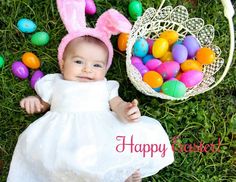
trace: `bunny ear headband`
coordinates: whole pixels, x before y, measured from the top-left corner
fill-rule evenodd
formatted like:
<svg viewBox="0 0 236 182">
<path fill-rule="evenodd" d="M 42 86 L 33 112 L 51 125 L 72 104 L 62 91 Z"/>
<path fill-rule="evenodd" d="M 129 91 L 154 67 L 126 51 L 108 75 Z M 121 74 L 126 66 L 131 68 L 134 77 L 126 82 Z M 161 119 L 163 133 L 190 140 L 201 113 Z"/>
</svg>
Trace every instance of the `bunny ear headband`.
<svg viewBox="0 0 236 182">
<path fill-rule="evenodd" d="M 103 13 L 98 19 L 95 28 L 90 28 L 86 27 L 85 8 L 85 0 L 57 0 L 57 6 L 62 20 L 68 32 L 68 34 L 62 39 L 58 49 L 58 60 L 60 65 L 62 60 L 64 51 L 69 42 L 74 39 L 86 35 L 91 36 L 97 38 L 103 42 L 107 46 L 109 54 L 108 59 L 107 68 L 108 70 L 112 62 L 113 54 L 113 48 L 110 39 L 111 35 L 115 35 L 121 32 L 128 33 L 131 29 L 132 26 L 128 20 L 124 16 L 114 9 L 110 9 Z"/>
</svg>

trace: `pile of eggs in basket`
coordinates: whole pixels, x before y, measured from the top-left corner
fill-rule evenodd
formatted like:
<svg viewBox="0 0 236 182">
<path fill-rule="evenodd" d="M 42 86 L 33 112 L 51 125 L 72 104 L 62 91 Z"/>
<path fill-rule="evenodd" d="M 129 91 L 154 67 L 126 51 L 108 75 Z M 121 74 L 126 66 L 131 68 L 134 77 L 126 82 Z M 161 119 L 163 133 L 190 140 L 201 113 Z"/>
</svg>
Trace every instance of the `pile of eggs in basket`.
<svg viewBox="0 0 236 182">
<path fill-rule="evenodd" d="M 207 47 L 201 47 L 198 41 L 195 37 L 191 35 L 185 36 L 182 41 L 178 40 L 179 36 L 177 32 L 173 30 L 167 30 L 160 33 L 160 36 L 156 40 L 150 39 L 138 38 L 133 46 L 133 54 L 131 58 L 131 63 L 135 66 L 142 76 L 143 81 L 147 83 L 153 89 L 158 92 L 162 92 L 167 95 L 178 98 L 183 97 L 185 94 L 187 89 L 192 88 L 199 84 L 203 78 L 203 65 L 211 64 L 215 59 L 215 55 L 214 51 Z"/>
</svg>

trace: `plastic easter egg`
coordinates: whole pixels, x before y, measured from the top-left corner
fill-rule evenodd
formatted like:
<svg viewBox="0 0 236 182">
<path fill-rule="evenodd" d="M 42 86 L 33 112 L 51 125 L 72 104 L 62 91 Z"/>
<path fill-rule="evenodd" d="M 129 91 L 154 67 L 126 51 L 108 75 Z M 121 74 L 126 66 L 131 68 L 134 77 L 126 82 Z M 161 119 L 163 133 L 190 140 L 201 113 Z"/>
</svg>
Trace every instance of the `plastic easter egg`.
<svg viewBox="0 0 236 182">
<path fill-rule="evenodd" d="M 143 64 L 145 64 L 150 60 L 154 58 L 151 54 L 146 55 L 144 58 L 143 56 L 142 62 L 143 60 Z"/>
<path fill-rule="evenodd" d="M 132 56 L 131 59 L 131 63 L 134 65 L 138 63 L 138 64 L 142 63 L 142 59 L 140 57 Z"/>
<path fill-rule="evenodd" d="M 154 41 L 153 39 L 148 39 L 146 40 L 147 42 L 149 47 L 148 52 L 148 54 L 152 54 L 152 48 Z"/>
<path fill-rule="evenodd" d="M 163 63 L 158 59 L 152 59 L 148 61 L 145 65 L 148 69 L 153 71 L 157 69 L 157 67 L 161 65 Z"/>
<path fill-rule="evenodd" d="M 139 71 L 142 76 L 150 70 L 144 65 L 142 64 L 144 63 L 137 63 L 135 64 L 134 65 L 138 71 Z"/>
<path fill-rule="evenodd" d="M 0 58 L 0 68 L 2 68 L 4 66 L 5 62 L 3 57 L 1 55 Z"/>
<path fill-rule="evenodd" d="M 167 30 L 165 31 L 160 34 L 160 38 L 163 38 L 167 40 L 170 46 L 171 45 L 173 44 L 178 40 L 179 36 L 177 32 L 173 30 Z"/>
<path fill-rule="evenodd" d="M 129 35 L 128 33 L 120 33 L 117 41 L 119 51 L 120 50 L 121 51 L 125 51 L 127 47 L 127 43 Z"/>
<path fill-rule="evenodd" d="M 17 23 L 17 26 L 20 31 L 24 33 L 31 33 L 35 31 L 37 27 L 35 23 L 31 20 L 24 18 L 20 19 Z"/>
<path fill-rule="evenodd" d="M 142 5 L 140 1 L 134 0 L 132 1 L 131 1 L 128 7 L 128 10 L 130 15 L 132 19 L 137 20 L 138 17 L 142 15 Z"/>
<path fill-rule="evenodd" d="M 133 49 L 133 53 L 134 55 L 139 57 L 143 57 L 147 54 L 148 50 L 148 44 L 144 38 L 140 38 L 139 40 L 138 38 L 134 44 Z"/>
<path fill-rule="evenodd" d="M 169 44 L 167 40 L 162 38 L 159 38 L 155 40 L 153 44 L 152 51 L 154 57 L 156 58 L 160 58 L 167 52 L 169 48 Z"/>
<path fill-rule="evenodd" d="M 23 54 L 22 58 L 22 62 L 28 67 L 32 69 L 38 69 L 40 66 L 40 61 L 38 57 L 34 54 L 30 52 L 27 52 Z"/>
<path fill-rule="evenodd" d="M 178 80 L 180 80 L 181 76 L 183 72 L 180 71 L 176 76 L 175 78 Z"/>
<path fill-rule="evenodd" d="M 174 60 L 171 52 L 169 51 L 168 51 L 159 59 L 163 62 L 172 61 Z"/>
<path fill-rule="evenodd" d="M 197 51 L 196 56 L 197 61 L 201 63 L 202 64 L 207 64 L 205 65 L 213 63 L 215 59 L 215 55 L 214 50 L 213 52 L 210 48 L 204 47 L 205 48 L 201 48 Z"/>
<path fill-rule="evenodd" d="M 179 62 L 177 63 L 182 63 L 186 60 L 188 56 L 188 52 L 186 47 L 184 45 L 180 44 L 177 44 L 173 46 L 172 50 L 172 54 L 174 61 Z"/>
<path fill-rule="evenodd" d="M 93 0 L 85 0 L 86 5 L 85 8 L 85 13 L 91 15 L 95 14 L 96 12 L 96 6 Z"/>
<path fill-rule="evenodd" d="M 180 81 L 184 83 L 187 88 L 191 88 L 197 85 L 202 81 L 203 77 L 203 73 L 199 71 L 193 70 L 192 70 L 182 73 L 181 78 L 180 76 Z"/>
<path fill-rule="evenodd" d="M 156 71 L 161 74 L 164 80 L 167 80 L 176 76 L 180 69 L 180 67 L 179 63 L 178 63 L 174 61 L 168 61 L 170 62 L 166 62 L 162 63 L 159 67 L 157 67 Z"/>
<path fill-rule="evenodd" d="M 157 87 L 159 88 L 153 88 L 156 92 L 160 92 L 161 91 L 161 87 Z"/>
<path fill-rule="evenodd" d="M 149 71 L 143 75 L 143 81 L 147 83 L 151 88 L 156 88 L 160 87 L 163 83 L 163 79 L 161 75 L 158 73 L 154 71 Z"/>
<path fill-rule="evenodd" d="M 31 41 L 33 45 L 42 46 L 46 45 L 49 41 L 49 36 L 47 32 L 38 32 L 34 34 L 33 34 L 31 38 Z"/>
<path fill-rule="evenodd" d="M 36 71 L 35 71 L 31 78 L 30 83 L 31 86 L 34 90 L 35 84 L 36 82 L 44 76 L 43 72 L 39 70 L 38 70 Z"/>
<path fill-rule="evenodd" d="M 183 41 L 183 45 L 187 48 L 188 54 L 188 58 L 192 58 L 195 57 L 196 53 L 200 48 L 200 45 L 197 39 L 193 36 L 186 36 Z"/>
<path fill-rule="evenodd" d="M 26 79 L 29 75 L 29 71 L 27 67 L 21 62 L 19 61 L 15 61 L 12 65 L 11 69 L 13 74 L 17 77 L 22 79 Z"/>
<path fill-rule="evenodd" d="M 164 94 L 177 98 L 180 98 L 184 96 L 186 92 L 187 89 L 185 85 L 181 82 L 177 80 L 172 80 L 168 81 L 164 82 L 164 83 L 161 88 Z"/>
<path fill-rule="evenodd" d="M 187 60 L 181 64 L 181 70 L 184 72 L 192 70 L 202 71 L 203 67 L 202 68 L 202 63 L 201 65 L 198 61 L 189 59 L 190 60 Z"/>
</svg>

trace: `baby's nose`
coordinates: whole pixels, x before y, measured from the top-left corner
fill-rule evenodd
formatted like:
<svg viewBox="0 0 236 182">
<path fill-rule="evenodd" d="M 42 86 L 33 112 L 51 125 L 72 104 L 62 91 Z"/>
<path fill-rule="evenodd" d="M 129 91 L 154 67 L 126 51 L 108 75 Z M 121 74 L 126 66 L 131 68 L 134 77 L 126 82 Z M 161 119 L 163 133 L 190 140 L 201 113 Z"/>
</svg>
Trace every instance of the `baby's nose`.
<svg viewBox="0 0 236 182">
<path fill-rule="evenodd" d="M 85 72 L 92 72 L 92 70 L 90 66 L 91 65 L 84 65 L 83 70 Z"/>
</svg>

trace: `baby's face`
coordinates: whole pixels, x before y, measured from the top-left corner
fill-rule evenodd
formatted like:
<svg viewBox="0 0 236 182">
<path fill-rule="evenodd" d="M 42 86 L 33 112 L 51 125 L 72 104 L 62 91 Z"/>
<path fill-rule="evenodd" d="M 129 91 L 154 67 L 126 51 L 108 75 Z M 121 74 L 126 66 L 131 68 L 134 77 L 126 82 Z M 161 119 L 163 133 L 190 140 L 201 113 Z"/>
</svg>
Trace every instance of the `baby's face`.
<svg viewBox="0 0 236 182">
<path fill-rule="evenodd" d="M 84 40 L 75 40 L 70 43 L 64 57 L 64 59 L 60 65 L 63 76 L 65 80 L 77 81 L 84 82 L 89 82 L 94 81 L 103 80 L 106 74 L 106 68 L 107 64 L 108 54 L 107 49 L 102 46 L 93 42 L 89 42 Z"/>
</svg>

